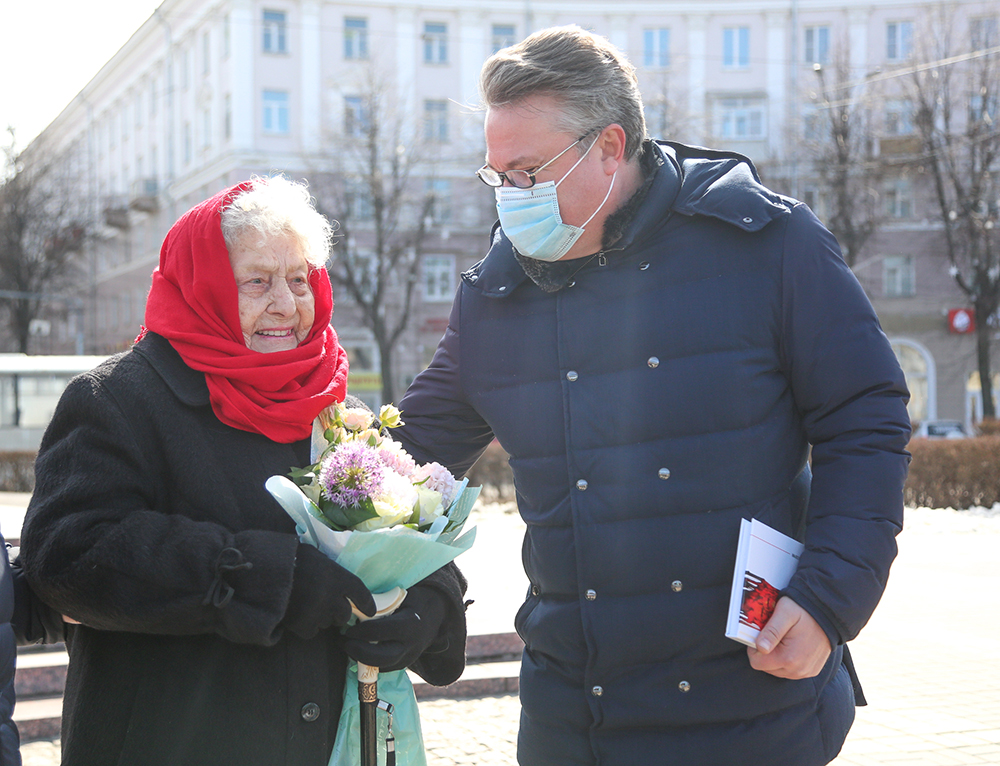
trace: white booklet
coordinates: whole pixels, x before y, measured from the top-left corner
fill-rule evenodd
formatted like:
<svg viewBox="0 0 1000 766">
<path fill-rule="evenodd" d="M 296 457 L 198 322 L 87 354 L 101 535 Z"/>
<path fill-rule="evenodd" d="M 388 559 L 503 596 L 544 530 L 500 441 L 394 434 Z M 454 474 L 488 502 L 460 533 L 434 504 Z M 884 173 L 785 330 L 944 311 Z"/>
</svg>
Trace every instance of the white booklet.
<svg viewBox="0 0 1000 766">
<path fill-rule="evenodd" d="M 804 545 L 756 519 L 750 520 L 742 519 L 725 636 L 750 646 L 755 646 L 755 640 L 773 612 L 781 590 L 787 587 L 798 566 Z"/>
</svg>

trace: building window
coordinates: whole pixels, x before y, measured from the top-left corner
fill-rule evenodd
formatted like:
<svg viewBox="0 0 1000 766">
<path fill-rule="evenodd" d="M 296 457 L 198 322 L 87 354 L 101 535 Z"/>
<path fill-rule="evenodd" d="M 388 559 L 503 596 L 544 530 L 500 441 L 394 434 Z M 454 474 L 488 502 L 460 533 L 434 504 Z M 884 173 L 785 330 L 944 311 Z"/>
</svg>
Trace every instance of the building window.
<svg viewBox="0 0 1000 766">
<path fill-rule="evenodd" d="M 207 76 L 210 72 L 210 66 L 211 62 L 210 57 L 210 35 L 207 31 L 202 34 L 202 74 Z"/>
<path fill-rule="evenodd" d="M 435 256 L 424 256 L 422 264 L 422 271 L 424 291 L 423 297 L 425 301 L 451 301 L 454 297 L 456 288 L 455 281 L 455 260 L 453 255 L 437 255 Z"/>
<path fill-rule="evenodd" d="M 664 68 L 670 66 L 670 28 L 665 28 L 644 29 L 643 36 L 643 62 L 645 67 L 652 68 Z"/>
<path fill-rule="evenodd" d="M 492 24 L 492 33 L 491 48 L 493 54 L 504 48 L 514 45 L 516 41 L 516 31 L 514 25 Z"/>
<path fill-rule="evenodd" d="M 424 44 L 424 63 L 443 64 L 448 62 L 447 49 L 447 25 L 443 23 L 425 22 L 423 38 Z"/>
<path fill-rule="evenodd" d="M 982 94 L 977 92 L 970 95 L 969 100 L 969 119 L 970 123 L 984 122 L 991 127 L 1000 113 L 998 109 L 998 95 L 994 93 L 984 98 Z"/>
<path fill-rule="evenodd" d="M 206 108 L 202 110 L 202 149 L 208 149 L 211 145 L 211 114 L 210 109 Z"/>
<path fill-rule="evenodd" d="M 227 141 L 232 137 L 232 98 L 231 94 L 226 94 L 224 100 L 224 136 Z"/>
<path fill-rule="evenodd" d="M 263 51 L 269 53 L 287 53 L 286 12 L 263 10 Z"/>
<path fill-rule="evenodd" d="M 289 97 L 288 92 L 264 90 L 263 95 L 263 132 L 274 134 L 289 134 Z"/>
<path fill-rule="evenodd" d="M 228 58 L 231 54 L 231 19 L 230 14 L 227 13 L 224 17 L 223 22 L 223 57 Z"/>
<path fill-rule="evenodd" d="M 723 67 L 728 68 L 749 68 L 749 48 L 750 28 L 742 27 L 724 27 L 723 32 Z"/>
<path fill-rule="evenodd" d="M 649 135 L 657 137 L 664 137 L 674 132 L 671 122 L 671 116 L 669 104 L 665 98 L 655 98 L 644 103 L 644 115 Z"/>
<path fill-rule="evenodd" d="M 914 130 L 913 121 L 913 106 L 910 100 L 891 100 L 884 103 L 884 109 L 886 134 L 890 136 L 904 136 L 913 134 Z"/>
<path fill-rule="evenodd" d="M 190 85 L 191 74 L 190 69 L 190 49 L 186 47 L 182 50 L 180 66 L 181 68 L 181 85 L 182 89 L 188 89 Z"/>
<path fill-rule="evenodd" d="M 826 220 L 827 212 L 826 195 L 816 186 L 806 185 L 802 191 L 802 200 L 813 212 L 821 221 Z"/>
<path fill-rule="evenodd" d="M 426 140 L 433 142 L 446 142 L 448 138 L 448 102 L 444 100 L 424 100 L 424 136 Z"/>
<path fill-rule="evenodd" d="M 155 116 L 157 113 L 157 87 L 156 78 L 154 77 L 150 79 L 149 88 L 149 113 L 151 117 Z"/>
<path fill-rule="evenodd" d="M 827 64 L 829 61 L 829 40 L 830 30 L 829 26 L 814 26 L 805 28 L 805 62 L 811 64 Z"/>
<path fill-rule="evenodd" d="M 975 51 L 982 50 L 997 46 L 1000 39 L 1000 34 L 998 34 L 998 22 L 996 17 L 982 17 L 970 19 L 970 37 L 971 49 Z"/>
<path fill-rule="evenodd" d="M 344 99 L 344 134 L 348 136 L 359 137 L 363 137 L 369 128 L 369 116 L 363 98 L 359 96 L 346 96 Z"/>
<path fill-rule="evenodd" d="M 912 22 L 891 22 L 886 25 L 886 58 L 891 61 L 904 60 L 909 57 L 912 51 Z"/>
<path fill-rule="evenodd" d="M 374 217 L 374 209 L 369 187 L 361 181 L 347 181 L 346 197 L 348 218 L 355 221 L 371 221 Z"/>
<path fill-rule="evenodd" d="M 814 108 L 806 108 L 803 112 L 801 120 L 803 138 L 808 141 L 819 141 L 825 139 L 826 117 L 825 112 L 821 112 Z"/>
<path fill-rule="evenodd" d="M 142 93 L 140 90 L 136 95 L 134 106 L 134 127 L 137 129 L 141 128 L 143 124 L 143 115 L 144 113 L 142 99 Z"/>
<path fill-rule="evenodd" d="M 760 140 L 766 136 L 766 122 L 765 103 L 759 100 L 751 99 L 733 98 L 735 99 L 721 99 L 717 102 L 716 135 L 721 138 L 739 140 Z"/>
<path fill-rule="evenodd" d="M 883 274 L 884 296 L 889 297 L 909 297 L 915 295 L 913 256 L 885 256 L 883 260 Z"/>
<path fill-rule="evenodd" d="M 183 156 L 185 165 L 191 163 L 193 151 L 192 128 L 190 122 L 185 122 L 183 130 Z"/>
<path fill-rule="evenodd" d="M 907 181 L 900 179 L 885 186 L 883 190 L 886 215 L 891 218 L 910 218 L 913 214 L 912 192 Z"/>
<path fill-rule="evenodd" d="M 433 222 L 438 223 L 445 223 L 451 220 L 452 216 L 451 200 L 452 196 L 452 184 L 450 179 L 428 178 L 425 182 L 425 194 L 431 198 L 430 215 Z"/>
<path fill-rule="evenodd" d="M 366 18 L 349 18 L 344 19 L 344 58 L 350 60 L 368 59 L 368 26 Z"/>
</svg>

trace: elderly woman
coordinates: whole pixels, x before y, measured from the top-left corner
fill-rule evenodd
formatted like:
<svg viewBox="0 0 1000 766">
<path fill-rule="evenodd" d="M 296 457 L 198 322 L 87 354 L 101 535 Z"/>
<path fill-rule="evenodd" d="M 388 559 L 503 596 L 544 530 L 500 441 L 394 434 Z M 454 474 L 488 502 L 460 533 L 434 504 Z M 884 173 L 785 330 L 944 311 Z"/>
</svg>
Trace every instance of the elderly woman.
<svg viewBox="0 0 1000 766">
<path fill-rule="evenodd" d="M 309 463 L 310 424 L 323 408 L 346 397 L 347 360 L 330 324 L 333 300 L 325 268 L 332 230 L 311 205 L 305 188 L 281 178 L 256 179 L 224 191 L 187 212 L 167 234 L 146 306 L 146 330 L 131 349 L 70 382 L 43 440 L 36 464 L 37 482 L 22 534 L 22 560 L 30 583 L 47 602 L 67 616 L 69 661 L 62 729 L 63 765 L 326 764 L 334 744 L 348 655 L 386 669 L 411 666 L 432 684 L 450 684 L 464 670 L 464 581 L 451 565 L 414 587 L 396 615 L 366 624 L 363 638 L 340 635 L 354 605 L 373 614 L 373 597 L 358 578 L 307 545 L 299 544 L 293 523 L 264 489 L 266 478 Z"/>
</svg>

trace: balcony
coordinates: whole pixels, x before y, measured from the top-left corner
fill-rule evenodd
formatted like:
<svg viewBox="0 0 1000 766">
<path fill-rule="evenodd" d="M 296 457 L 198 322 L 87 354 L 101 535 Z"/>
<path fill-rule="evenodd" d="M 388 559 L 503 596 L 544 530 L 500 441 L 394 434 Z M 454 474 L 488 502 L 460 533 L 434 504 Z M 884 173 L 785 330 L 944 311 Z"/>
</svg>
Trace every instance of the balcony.
<svg viewBox="0 0 1000 766">
<path fill-rule="evenodd" d="M 133 181 L 131 187 L 129 199 L 129 208 L 146 213 L 153 213 L 159 211 L 158 184 L 156 178 L 141 178 Z"/>
<path fill-rule="evenodd" d="M 921 152 L 921 140 L 919 136 L 913 135 L 904 135 L 902 136 L 896 136 L 884 137 L 879 139 L 879 148 L 881 156 L 912 156 Z"/>
<path fill-rule="evenodd" d="M 129 214 L 129 210 L 124 198 L 117 195 L 105 197 L 103 209 L 105 224 L 110 227 L 122 230 L 126 230 L 130 227 Z"/>
</svg>

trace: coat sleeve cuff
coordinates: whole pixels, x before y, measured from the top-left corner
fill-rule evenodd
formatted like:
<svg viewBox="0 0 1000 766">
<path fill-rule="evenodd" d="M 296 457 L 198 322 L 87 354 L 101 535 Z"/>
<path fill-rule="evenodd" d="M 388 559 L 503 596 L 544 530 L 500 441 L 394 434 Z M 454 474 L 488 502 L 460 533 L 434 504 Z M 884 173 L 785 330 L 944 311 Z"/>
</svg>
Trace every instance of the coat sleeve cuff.
<svg viewBox="0 0 1000 766">
<path fill-rule="evenodd" d="M 427 651 L 411 666 L 412 670 L 429 683 L 436 686 L 444 686 L 457 681 L 464 671 L 467 628 L 464 597 L 467 587 L 465 578 L 454 563 L 450 563 L 423 580 L 420 585 L 432 587 L 443 596 L 447 605 L 446 615 L 438 635 Z"/>
</svg>

